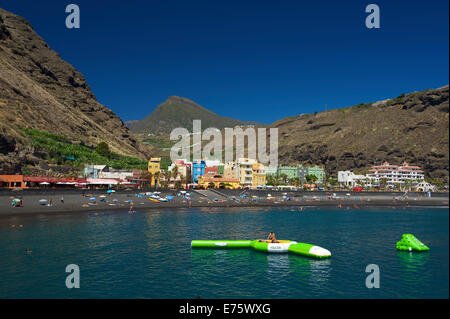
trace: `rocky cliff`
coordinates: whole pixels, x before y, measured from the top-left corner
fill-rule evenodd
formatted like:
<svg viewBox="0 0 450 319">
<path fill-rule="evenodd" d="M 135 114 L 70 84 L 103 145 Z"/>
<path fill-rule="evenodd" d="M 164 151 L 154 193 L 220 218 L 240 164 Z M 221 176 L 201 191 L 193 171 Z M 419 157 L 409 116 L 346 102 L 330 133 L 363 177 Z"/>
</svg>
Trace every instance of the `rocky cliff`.
<svg viewBox="0 0 450 319">
<path fill-rule="evenodd" d="M 144 159 L 149 151 L 146 146 L 137 141 L 134 136 L 114 112 L 97 102 L 84 77 L 71 65 L 63 60 L 56 52 L 52 50 L 42 38 L 36 34 L 31 25 L 23 18 L 6 11 L 0 8 L 0 164 L 8 169 L 16 169 L 27 162 L 29 158 L 35 158 L 37 154 L 31 154 L 36 151 L 29 146 L 29 140 L 20 127 L 27 128 L 35 128 L 66 136 L 76 142 L 81 142 L 87 145 L 95 146 L 102 141 L 108 143 L 112 151 L 120 154 L 132 156 Z"/>
<path fill-rule="evenodd" d="M 389 161 L 393 164 L 399 164 L 404 161 L 419 165 L 425 169 L 429 177 L 448 180 L 449 150 L 449 85 L 445 87 L 400 95 L 399 97 L 378 102 L 361 104 L 351 107 L 336 109 L 316 114 L 305 114 L 283 119 L 274 123 L 273 127 L 279 128 L 279 161 L 284 164 L 323 164 L 329 173 L 335 173 L 339 170 L 349 169 L 363 171 L 368 169 L 371 165 L 385 161 Z"/>
</svg>

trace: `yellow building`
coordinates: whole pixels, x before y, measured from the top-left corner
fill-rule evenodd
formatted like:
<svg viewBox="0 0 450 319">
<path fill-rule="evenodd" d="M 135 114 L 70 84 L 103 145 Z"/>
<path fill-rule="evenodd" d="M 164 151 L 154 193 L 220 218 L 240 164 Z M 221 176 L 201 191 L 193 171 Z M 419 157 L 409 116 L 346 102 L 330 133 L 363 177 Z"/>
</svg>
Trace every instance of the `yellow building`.
<svg viewBox="0 0 450 319">
<path fill-rule="evenodd" d="M 150 159 L 148 163 L 148 171 L 151 175 L 151 186 L 155 186 L 155 184 L 160 184 L 160 166 L 161 158 L 150 158 Z"/>
<path fill-rule="evenodd" d="M 229 178 L 217 176 L 211 176 L 203 175 L 198 177 L 198 186 L 205 189 L 209 187 L 218 188 L 236 189 L 240 188 L 239 178 Z"/>
<path fill-rule="evenodd" d="M 255 187 L 262 186 L 266 185 L 266 174 L 264 165 L 260 163 L 256 162 L 252 165 L 252 187 Z"/>
</svg>

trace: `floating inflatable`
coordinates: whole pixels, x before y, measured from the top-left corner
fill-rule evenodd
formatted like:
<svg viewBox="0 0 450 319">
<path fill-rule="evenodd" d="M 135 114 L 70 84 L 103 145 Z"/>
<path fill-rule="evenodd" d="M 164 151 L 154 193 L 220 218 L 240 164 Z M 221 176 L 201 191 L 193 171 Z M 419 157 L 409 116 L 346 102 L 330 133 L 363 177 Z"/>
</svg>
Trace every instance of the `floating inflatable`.
<svg viewBox="0 0 450 319">
<path fill-rule="evenodd" d="M 272 242 L 260 239 L 261 240 L 191 240 L 191 248 L 252 248 L 255 250 L 270 253 L 289 253 L 316 258 L 326 258 L 331 257 L 330 251 L 319 246 L 287 240 L 278 240 L 278 243 L 272 243 Z"/>
<path fill-rule="evenodd" d="M 404 251 L 426 251 L 430 249 L 413 235 L 411 234 L 403 234 L 401 240 L 397 242 L 396 246 L 397 250 Z"/>
<path fill-rule="evenodd" d="M 252 241 L 248 240 L 194 240 L 192 241 L 191 242 L 191 247 L 200 248 L 249 248 Z"/>
</svg>

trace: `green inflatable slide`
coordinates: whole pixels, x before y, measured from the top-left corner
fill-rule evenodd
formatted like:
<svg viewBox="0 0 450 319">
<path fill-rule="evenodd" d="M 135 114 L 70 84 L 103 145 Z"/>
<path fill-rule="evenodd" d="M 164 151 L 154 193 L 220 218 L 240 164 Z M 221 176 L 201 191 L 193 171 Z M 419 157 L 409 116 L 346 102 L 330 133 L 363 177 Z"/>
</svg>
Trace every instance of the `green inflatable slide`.
<svg viewBox="0 0 450 319">
<path fill-rule="evenodd" d="M 427 246 L 417 239 L 414 235 L 410 234 L 403 234 L 401 240 L 397 242 L 396 246 L 397 250 L 404 251 L 428 251 L 429 249 Z"/>
</svg>

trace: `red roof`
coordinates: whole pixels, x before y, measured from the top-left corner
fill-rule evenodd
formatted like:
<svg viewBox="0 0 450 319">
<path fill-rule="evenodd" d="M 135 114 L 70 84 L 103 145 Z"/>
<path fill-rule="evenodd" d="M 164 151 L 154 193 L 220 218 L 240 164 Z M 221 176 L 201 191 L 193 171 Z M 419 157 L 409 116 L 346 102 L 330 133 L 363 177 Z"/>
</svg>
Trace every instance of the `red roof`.
<svg viewBox="0 0 450 319">
<path fill-rule="evenodd" d="M 64 182 L 68 182 L 87 183 L 86 179 L 80 178 L 66 178 L 48 177 L 44 177 L 28 176 L 24 176 L 23 178 L 24 182 L 31 182 L 40 183 L 44 182 L 53 183 Z"/>
</svg>

